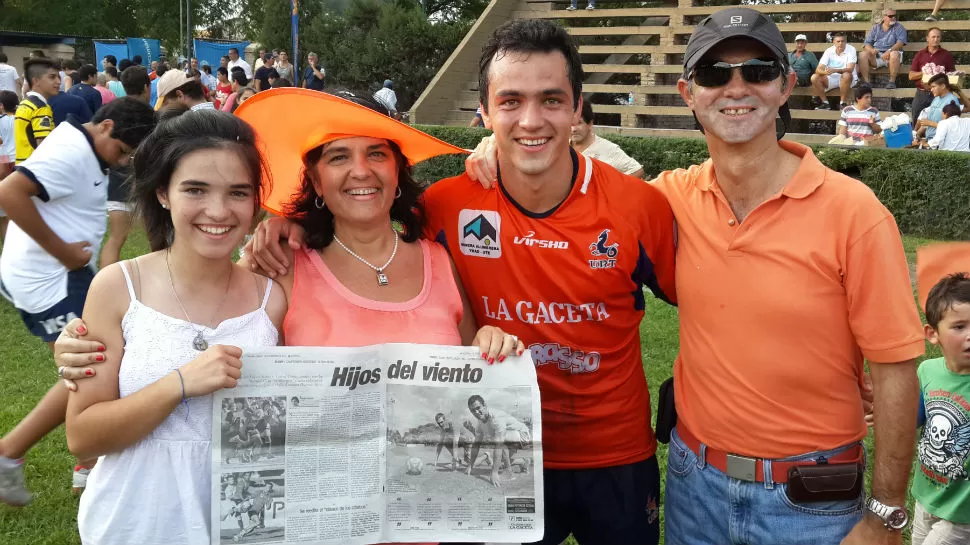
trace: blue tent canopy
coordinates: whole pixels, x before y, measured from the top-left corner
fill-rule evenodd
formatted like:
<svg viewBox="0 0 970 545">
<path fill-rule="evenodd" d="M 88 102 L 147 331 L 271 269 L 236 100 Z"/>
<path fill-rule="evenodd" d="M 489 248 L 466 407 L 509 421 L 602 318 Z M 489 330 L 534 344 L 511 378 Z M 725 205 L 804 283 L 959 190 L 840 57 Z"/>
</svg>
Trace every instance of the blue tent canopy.
<svg viewBox="0 0 970 545">
<path fill-rule="evenodd" d="M 212 42 L 195 38 L 193 42 L 195 53 L 200 65 L 205 61 L 213 68 L 213 75 L 215 75 L 215 71 L 220 65 L 220 61 L 221 57 L 228 54 L 228 50 L 234 47 L 238 49 L 241 57 L 245 56 L 245 48 L 252 42 L 246 41 L 232 43 L 230 42 Z"/>
<path fill-rule="evenodd" d="M 127 38 L 128 58 L 132 58 L 136 55 L 141 55 L 143 66 L 150 66 L 151 62 L 158 59 L 161 55 L 160 41 L 156 39 L 140 38 Z"/>
<path fill-rule="evenodd" d="M 128 53 L 128 45 L 125 43 L 113 43 L 94 41 L 96 60 L 96 64 L 99 70 L 104 68 L 101 65 L 101 60 L 107 55 L 111 55 L 115 56 L 117 61 L 125 58 L 129 58 Z"/>
<path fill-rule="evenodd" d="M 103 68 L 100 64 L 101 60 L 107 55 L 114 55 L 118 61 L 126 58 L 130 59 L 136 55 L 141 55 L 143 66 L 149 66 L 152 61 L 156 60 L 160 57 L 161 53 L 160 41 L 156 39 L 140 38 L 128 38 L 125 43 L 114 42 L 94 41 L 96 58 L 99 68 Z"/>
</svg>

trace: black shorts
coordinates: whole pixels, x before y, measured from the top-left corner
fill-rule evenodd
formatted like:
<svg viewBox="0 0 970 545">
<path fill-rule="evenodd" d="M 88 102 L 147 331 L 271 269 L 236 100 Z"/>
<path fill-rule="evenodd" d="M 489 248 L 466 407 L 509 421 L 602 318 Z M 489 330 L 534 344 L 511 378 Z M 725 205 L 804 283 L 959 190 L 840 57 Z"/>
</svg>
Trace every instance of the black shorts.
<svg viewBox="0 0 970 545">
<path fill-rule="evenodd" d="M 571 532 L 581 545 L 655 545 L 659 543 L 660 479 L 656 456 L 643 461 L 627 465 L 604 468 L 572 470 L 544 470 L 545 526 L 543 539 L 535 545 L 559 545 Z"/>
<path fill-rule="evenodd" d="M 87 293 L 95 273 L 89 266 L 77 270 L 69 271 L 67 277 L 67 295 L 53 306 L 39 313 L 31 313 L 18 309 L 21 318 L 32 334 L 39 337 L 45 342 L 52 342 L 56 340 L 64 326 L 73 319 L 81 316 L 84 306 Z"/>
</svg>

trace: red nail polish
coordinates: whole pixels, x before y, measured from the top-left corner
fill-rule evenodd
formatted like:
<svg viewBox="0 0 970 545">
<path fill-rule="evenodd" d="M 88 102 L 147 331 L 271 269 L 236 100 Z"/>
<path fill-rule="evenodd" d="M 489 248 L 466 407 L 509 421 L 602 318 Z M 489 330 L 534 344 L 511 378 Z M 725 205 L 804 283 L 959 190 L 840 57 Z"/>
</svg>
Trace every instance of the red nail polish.
<svg viewBox="0 0 970 545">
<path fill-rule="evenodd" d="M 86 369 L 88 370 L 85 370 L 85 375 L 88 376 L 92 376 L 94 375 L 94 371 L 90 369 Z"/>
<path fill-rule="evenodd" d="M 504 362 L 505 358 L 505 356 L 500 356 L 498 359 L 499 363 Z"/>
<path fill-rule="evenodd" d="M 489 364 L 495 363 L 494 362 L 494 358 L 488 358 L 488 360 Z"/>
<path fill-rule="evenodd" d="M 99 362 L 103 362 L 105 359 L 104 355 L 102 354 L 98 354 L 95 359 Z"/>
<path fill-rule="evenodd" d="M 103 346 L 99 346 L 98 349 L 98 351 L 102 352 L 106 350 L 107 349 Z"/>
<path fill-rule="evenodd" d="M 487 360 L 488 358 L 487 354 L 485 353 L 482 354 L 482 359 Z"/>
<path fill-rule="evenodd" d="M 81 326 L 77 328 L 78 333 L 83 334 L 81 335 L 86 334 L 86 328 L 82 326 Z"/>
</svg>

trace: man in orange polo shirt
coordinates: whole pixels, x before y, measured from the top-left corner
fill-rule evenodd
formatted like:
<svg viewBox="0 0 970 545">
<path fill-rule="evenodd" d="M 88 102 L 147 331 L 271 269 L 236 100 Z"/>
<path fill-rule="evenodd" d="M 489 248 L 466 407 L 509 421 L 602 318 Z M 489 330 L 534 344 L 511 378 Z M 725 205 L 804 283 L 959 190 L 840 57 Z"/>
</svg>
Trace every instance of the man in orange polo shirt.
<svg viewBox="0 0 970 545">
<path fill-rule="evenodd" d="M 918 394 L 915 360 L 925 351 L 903 248 L 893 216 L 864 184 L 824 167 L 807 147 L 778 139 L 775 116 L 790 121 L 787 102 L 796 80 L 786 63 L 785 40 L 770 18 L 750 9 L 738 8 L 718 12 L 699 24 L 688 45 L 679 91 L 704 130 L 711 159 L 689 169 L 663 173 L 655 183 L 665 193 L 678 220 L 677 282 L 680 308 L 680 353 L 674 369 L 678 424 L 670 444 L 666 499 L 666 543 L 845 544 L 901 543 L 901 529 L 906 525 L 906 487 L 912 461 Z M 871 495 L 863 510 L 865 489 L 853 463 L 863 463 L 858 442 L 867 435 L 859 392 L 864 360 L 869 361 L 875 394 L 876 444 Z M 832 487 L 809 480 L 816 471 L 839 472 Z"/>
<path fill-rule="evenodd" d="M 791 117 L 786 103 L 797 78 L 787 65 L 786 44 L 770 18 L 743 7 L 721 11 L 699 23 L 688 45 L 679 90 L 705 132 L 711 159 L 698 166 L 661 174 L 654 184 L 665 193 L 678 222 L 677 285 L 680 313 L 680 353 L 674 369 L 678 425 L 670 442 L 665 495 L 665 544 L 899 544 L 908 516 L 904 508 L 913 452 L 919 390 L 914 361 L 925 350 L 900 236 L 892 215 L 863 184 L 824 167 L 806 146 L 780 140 L 774 125 L 779 114 L 786 129 Z M 866 436 L 860 390 L 864 359 L 869 361 L 875 388 L 876 447 L 870 500 L 864 503 L 861 439 Z M 494 148 L 468 158 L 468 173 L 488 187 L 494 179 Z"/>
</svg>

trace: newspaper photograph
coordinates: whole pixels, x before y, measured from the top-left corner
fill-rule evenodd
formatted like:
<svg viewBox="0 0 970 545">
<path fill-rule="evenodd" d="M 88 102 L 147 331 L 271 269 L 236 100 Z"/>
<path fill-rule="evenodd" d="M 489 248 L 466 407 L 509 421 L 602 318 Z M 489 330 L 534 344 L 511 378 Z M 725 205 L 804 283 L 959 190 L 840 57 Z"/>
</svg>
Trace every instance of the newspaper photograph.
<svg viewBox="0 0 970 545">
<path fill-rule="evenodd" d="M 426 345 L 388 344 L 357 348 L 277 347 L 243 354 L 243 374 L 236 388 L 216 392 L 213 407 L 213 467 L 212 544 L 244 543 L 369 544 L 392 542 L 531 542 L 542 538 L 543 496 L 540 402 L 535 370 L 529 353 L 487 366 L 476 348 Z"/>
</svg>

